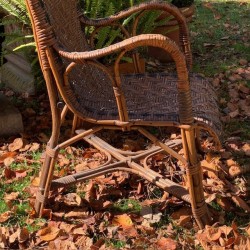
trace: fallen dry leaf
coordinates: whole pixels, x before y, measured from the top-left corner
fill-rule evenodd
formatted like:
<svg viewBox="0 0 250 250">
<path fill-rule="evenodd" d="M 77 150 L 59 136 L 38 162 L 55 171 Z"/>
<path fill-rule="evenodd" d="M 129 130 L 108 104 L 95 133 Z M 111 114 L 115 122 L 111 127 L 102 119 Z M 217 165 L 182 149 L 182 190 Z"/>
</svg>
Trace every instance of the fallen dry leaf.
<svg viewBox="0 0 250 250">
<path fill-rule="evenodd" d="M 27 228 L 22 228 L 18 233 L 18 239 L 19 243 L 23 243 L 28 240 L 30 235 L 29 236 L 29 232 Z"/>
<path fill-rule="evenodd" d="M 44 208 L 42 211 L 42 218 L 47 218 L 51 220 L 52 218 L 52 211 L 53 210 L 49 209 Z"/>
<path fill-rule="evenodd" d="M 220 157 L 214 157 L 214 158 L 209 161 L 210 160 L 205 160 L 201 161 L 201 165 L 203 170 L 204 171 L 206 172 L 209 178 L 217 178 L 219 170 L 220 169 L 218 165 L 219 165 L 219 161 Z"/>
<path fill-rule="evenodd" d="M 188 216 L 192 215 L 192 213 L 191 208 L 187 207 L 183 207 L 179 209 L 171 214 L 172 219 L 176 220 L 180 219 L 181 216 Z"/>
<path fill-rule="evenodd" d="M 237 109 L 234 111 L 229 113 L 229 115 L 232 119 L 233 118 L 237 117 L 240 113 L 238 109 Z"/>
<path fill-rule="evenodd" d="M 90 202 L 90 206 L 96 211 L 101 211 L 106 209 L 112 206 L 114 204 L 110 201 L 98 200 L 91 200 Z"/>
<path fill-rule="evenodd" d="M 249 237 L 245 238 L 247 237 L 241 237 L 240 239 L 236 240 L 235 241 L 235 246 L 239 248 L 237 249 L 248 249 L 246 250 L 250 249 L 250 241 Z"/>
<path fill-rule="evenodd" d="M 228 159 L 226 162 L 228 167 L 229 166 L 230 168 L 230 166 L 237 165 L 237 162 L 232 159 Z"/>
<path fill-rule="evenodd" d="M 17 153 L 15 152 L 8 152 L 0 156 L 0 164 L 4 163 L 4 160 L 7 158 L 11 158 L 15 157 Z"/>
<path fill-rule="evenodd" d="M 16 175 L 15 171 L 11 170 L 10 168 L 6 167 L 4 170 L 4 175 L 6 179 L 11 179 L 16 177 Z"/>
<path fill-rule="evenodd" d="M 19 194 L 19 192 L 13 192 L 9 194 L 5 194 L 4 197 L 4 199 L 6 202 L 16 200 L 18 198 Z"/>
<path fill-rule="evenodd" d="M 207 48 L 211 49 L 216 46 L 216 44 L 206 43 L 204 43 L 203 46 Z"/>
<path fill-rule="evenodd" d="M 73 229 L 73 230 L 72 234 L 83 235 L 87 235 L 88 233 L 87 232 L 87 228 L 80 227 L 78 228 Z"/>
<path fill-rule="evenodd" d="M 58 237 L 61 232 L 61 230 L 60 229 L 56 227 L 52 227 L 48 226 L 48 227 L 42 229 L 37 232 L 37 234 L 43 242 L 44 241 L 51 241 Z"/>
<path fill-rule="evenodd" d="M 226 238 L 232 231 L 233 230 L 232 227 L 231 227 L 224 225 L 220 227 L 220 230 L 225 234 Z"/>
<path fill-rule="evenodd" d="M 138 236 L 138 233 L 134 226 L 124 226 L 122 232 L 123 236 L 124 234 L 125 236 L 130 238 L 134 238 Z"/>
<path fill-rule="evenodd" d="M 247 65 L 248 61 L 245 59 L 240 59 L 239 61 L 240 65 L 245 66 L 243 65 Z"/>
<path fill-rule="evenodd" d="M 112 223 L 118 225 L 120 225 L 124 227 L 132 226 L 133 224 L 133 223 L 130 217 L 126 214 L 121 214 L 123 215 L 117 215 L 113 218 Z"/>
<path fill-rule="evenodd" d="M 248 234 L 250 237 L 250 224 L 245 230 Z"/>
<path fill-rule="evenodd" d="M 170 238 L 167 238 L 163 237 L 159 239 L 156 244 L 157 245 L 157 249 L 164 250 L 173 250 L 177 249 L 177 242 Z"/>
<path fill-rule="evenodd" d="M 18 150 L 21 152 L 29 151 L 27 150 L 32 146 L 29 144 L 28 144 L 24 146 L 25 147 Z"/>
<path fill-rule="evenodd" d="M 98 249 L 102 250 L 100 248 L 105 244 L 105 240 L 106 239 L 102 238 L 100 239 L 94 244 L 90 247 L 90 250 L 94 250 Z"/>
<path fill-rule="evenodd" d="M 224 247 L 225 246 L 225 242 L 224 238 L 220 237 L 219 240 L 220 246 Z"/>
<path fill-rule="evenodd" d="M 246 156 L 250 156 L 250 144 L 249 143 L 245 143 L 247 144 L 243 145 L 242 149 L 244 152 Z"/>
<path fill-rule="evenodd" d="M 182 226 L 180 227 L 185 227 L 186 226 L 187 228 L 187 223 L 189 223 L 192 219 L 191 215 L 186 215 L 188 216 L 183 215 L 181 216 L 180 217 L 178 221 L 177 220 L 177 225 Z"/>
<path fill-rule="evenodd" d="M 123 144 L 123 150 L 128 151 L 134 151 L 132 152 L 138 151 L 142 149 L 141 141 L 135 140 L 137 141 L 129 139 L 125 139 L 125 142 Z"/>
<path fill-rule="evenodd" d="M 30 146 L 29 151 L 36 151 L 40 148 L 40 144 L 38 143 L 32 143 L 31 148 Z"/>
<path fill-rule="evenodd" d="M 211 241 L 216 241 L 221 237 L 221 233 L 222 233 L 220 229 L 220 228 L 207 227 L 206 229 L 207 235 L 208 240 Z"/>
<path fill-rule="evenodd" d="M 17 138 L 12 142 L 14 143 L 9 144 L 8 148 L 10 152 L 13 152 L 18 150 L 22 148 L 24 143 L 23 142 L 22 138 Z"/>
<path fill-rule="evenodd" d="M 60 227 L 60 229 L 64 231 L 68 234 L 72 231 L 72 229 L 76 228 L 76 225 L 72 224 L 74 225 L 63 222 L 61 222 Z"/>
<path fill-rule="evenodd" d="M 222 209 L 229 212 L 230 211 L 234 210 L 234 207 L 233 206 L 227 197 L 217 197 L 216 200 L 216 202 L 220 205 Z"/>
<path fill-rule="evenodd" d="M 90 248 L 93 244 L 93 238 L 92 238 L 85 236 L 81 236 L 77 239 L 76 243 L 75 243 L 79 250 L 80 248 L 84 249 L 90 249 Z"/>
<path fill-rule="evenodd" d="M 245 94 L 249 94 L 250 92 L 250 88 L 243 84 L 241 84 L 238 86 L 239 90 L 240 91 Z M 246 100 L 241 100 L 241 102 L 244 102 L 242 103 L 247 104 Z"/>
<path fill-rule="evenodd" d="M 84 171 L 88 169 L 89 169 L 87 162 L 82 162 L 84 163 L 77 164 L 75 167 L 75 169 L 76 173 Z"/>
<path fill-rule="evenodd" d="M 212 193 L 214 194 L 209 194 L 206 198 L 205 202 L 208 203 L 209 203 L 216 199 L 217 195 L 216 193 Z"/>
<path fill-rule="evenodd" d="M 85 198 L 89 203 L 92 200 L 97 198 L 96 189 L 94 185 L 93 179 L 92 181 L 91 179 L 87 185 L 86 190 Z"/>
<path fill-rule="evenodd" d="M 36 177 L 32 180 L 31 185 L 37 187 L 38 187 L 40 183 L 40 177 Z"/>
<path fill-rule="evenodd" d="M 16 170 L 15 172 L 15 176 L 17 179 L 26 177 L 27 175 L 27 171 L 25 170 Z"/>
<path fill-rule="evenodd" d="M 79 209 L 74 209 L 74 211 L 69 211 L 71 212 L 66 213 L 64 217 L 67 218 L 86 218 L 89 214 L 89 212 L 87 208 L 85 209 L 81 208 Z"/>
<path fill-rule="evenodd" d="M 11 157 L 6 157 L 8 158 L 4 159 L 4 164 L 7 168 L 8 167 L 15 161 L 15 159 Z"/>
<path fill-rule="evenodd" d="M 242 173 L 242 170 L 240 166 L 234 166 L 234 165 L 230 167 L 229 170 L 229 174 L 231 177 L 235 177 Z"/>
<path fill-rule="evenodd" d="M 17 231 L 10 235 L 9 239 L 9 243 L 11 244 L 15 242 L 18 238 L 18 232 L 19 234 L 18 229 Z"/>
<path fill-rule="evenodd" d="M 75 193 L 69 193 L 63 196 L 63 201 L 66 205 L 71 206 L 80 206 L 82 204 L 82 200 L 80 196 Z"/>
<path fill-rule="evenodd" d="M 4 223 L 5 222 L 11 217 L 13 213 L 10 211 L 6 211 L 8 212 L 5 212 L 1 214 L 0 215 L 0 223 Z"/>
<path fill-rule="evenodd" d="M 48 248 L 45 249 L 50 250 L 62 250 L 60 249 L 65 250 L 78 250 L 78 249 L 74 243 L 75 242 L 70 241 L 66 239 L 57 239 L 53 241 L 50 241 L 49 243 Z"/>
</svg>

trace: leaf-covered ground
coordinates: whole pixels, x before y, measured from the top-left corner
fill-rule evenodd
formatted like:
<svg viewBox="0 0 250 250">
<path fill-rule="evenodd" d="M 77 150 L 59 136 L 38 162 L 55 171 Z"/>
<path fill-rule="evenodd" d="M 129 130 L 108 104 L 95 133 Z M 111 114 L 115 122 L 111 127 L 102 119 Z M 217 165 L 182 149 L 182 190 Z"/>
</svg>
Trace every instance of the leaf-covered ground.
<svg viewBox="0 0 250 250">
<path fill-rule="evenodd" d="M 201 157 L 204 176 L 204 188 L 206 199 L 214 224 L 199 231 L 191 213 L 190 206 L 142 179 L 127 173 L 119 172 L 97 178 L 93 180 L 51 193 L 47 206 L 41 219 L 35 218 L 33 208 L 35 193 L 39 184 L 39 172 L 44 157 L 43 152 L 50 133 L 51 123 L 48 99 L 46 94 L 40 94 L 36 96 L 16 95 L 10 90 L 4 88 L 2 92 L 11 99 L 21 111 L 24 119 L 25 127 L 24 134 L 9 138 L 1 138 L 0 153 L 0 249 L 26 249 L 31 248 L 54 249 L 197 249 L 250 249 L 250 198 L 250 46 L 250 1 L 207 1 L 196 0 L 197 11 L 191 26 L 192 43 L 194 58 L 194 70 L 210 78 L 218 93 L 224 132 L 223 150 L 216 153 L 208 152 Z M 96 167 L 106 160 L 106 156 L 84 143 L 80 143 L 60 151 L 54 175 L 58 177 Z M 174 160 L 163 154 L 159 154 L 148 160 L 150 167 L 185 185 L 185 177 L 181 168 Z M 108 133 L 111 142 L 121 149 L 130 150 L 141 150 L 148 143 L 144 138 L 135 134 L 126 134 Z M 179 137 L 178 133 L 157 129 L 153 132 L 161 136 Z M 66 139 L 70 134 L 70 116 L 63 125 L 62 134 Z M 209 137 L 203 144 L 210 145 Z"/>
</svg>

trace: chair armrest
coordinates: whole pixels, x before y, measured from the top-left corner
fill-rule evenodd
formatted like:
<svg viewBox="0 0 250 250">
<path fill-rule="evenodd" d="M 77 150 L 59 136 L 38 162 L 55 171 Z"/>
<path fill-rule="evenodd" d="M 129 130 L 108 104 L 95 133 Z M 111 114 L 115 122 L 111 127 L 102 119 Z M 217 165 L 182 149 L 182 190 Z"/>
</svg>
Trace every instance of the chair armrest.
<svg viewBox="0 0 250 250">
<path fill-rule="evenodd" d="M 183 62 L 184 56 L 179 47 L 169 38 L 159 34 L 141 34 L 143 35 L 138 35 L 124 40 L 115 44 L 110 45 L 101 49 L 91 50 L 93 51 L 75 52 L 67 52 L 64 48 L 57 44 L 54 44 L 53 47 L 57 52 L 61 56 L 65 58 L 75 62 L 79 62 L 90 59 L 97 59 L 108 55 L 112 53 L 118 52 L 123 50 L 130 51 L 142 46 L 148 46 L 159 47 L 165 50 L 171 55 L 175 62 L 177 67 L 180 63 L 186 67 L 185 58 Z M 178 61 L 177 59 L 178 56 Z"/>
<path fill-rule="evenodd" d="M 175 6 L 174 5 L 162 2 L 152 2 L 154 1 L 150 2 L 143 3 L 120 12 L 114 15 L 108 17 L 97 19 L 92 19 L 88 18 L 85 16 L 80 16 L 80 21 L 85 25 L 99 27 L 112 25 L 114 23 L 125 17 L 130 16 L 135 13 L 144 11 L 149 10 L 157 10 L 164 11 L 174 16 L 178 23 L 180 32 L 180 41 L 181 47 L 185 55 L 189 68 L 193 67 L 192 66 L 192 55 L 191 51 L 189 35 L 186 19 L 182 14 L 179 9 Z M 136 34 L 131 34 L 134 35 Z"/>
<path fill-rule="evenodd" d="M 177 84 L 179 103 L 179 109 L 180 119 L 182 123 L 187 124 L 193 123 L 190 121 L 190 117 L 192 117 L 192 110 L 190 88 L 188 73 L 185 57 L 183 53 L 177 45 L 170 39 L 162 35 L 156 34 L 142 34 L 144 35 L 139 35 L 101 49 L 85 52 L 68 52 L 62 49 L 57 45 L 53 46 L 59 55 L 67 59 L 77 63 L 82 63 L 86 60 L 95 59 L 105 56 L 109 54 L 121 51 L 123 53 L 137 48 L 143 46 L 150 46 L 162 48 L 164 50 L 172 57 L 176 65 L 177 74 L 178 78 Z M 115 70 L 116 73 L 115 78 L 118 80 L 120 77 L 119 70 Z M 116 63 L 117 68 L 119 63 Z"/>
</svg>

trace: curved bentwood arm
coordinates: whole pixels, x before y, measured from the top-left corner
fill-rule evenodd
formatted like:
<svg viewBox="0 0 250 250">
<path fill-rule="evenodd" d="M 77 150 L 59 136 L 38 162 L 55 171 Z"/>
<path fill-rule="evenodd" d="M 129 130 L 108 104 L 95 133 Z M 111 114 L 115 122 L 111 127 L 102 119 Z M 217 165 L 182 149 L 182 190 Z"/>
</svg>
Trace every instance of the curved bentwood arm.
<svg viewBox="0 0 250 250">
<path fill-rule="evenodd" d="M 192 68 L 192 56 L 188 28 L 186 22 L 186 18 L 182 14 L 178 8 L 174 5 L 159 1 L 157 2 L 154 1 L 150 2 L 142 3 L 138 5 L 122 11 L 114 15 L 108 17 L 97 19 L 90 19 L 84 15 L 80 15 L 80 20 L 84 25 L 89 26 L 101 27 L 104 26 L 109 26 L 119 21 L 124 18 L 138 13 L 139 17 L 135 18 L 134 24 L 132 30 L 133 31 L 131 35 L 132 36 L 136 35 L 136 30 L 138 23 L 138 19 L 143 16 L 141 12 L 160 10 L 158 11 L 166 12 L 174 17 L 177 21 L 179 26 L 180 34 L 180 42 L 183 53 L 184 52 L 186 59 L 188 68 Z"/>
</svg>

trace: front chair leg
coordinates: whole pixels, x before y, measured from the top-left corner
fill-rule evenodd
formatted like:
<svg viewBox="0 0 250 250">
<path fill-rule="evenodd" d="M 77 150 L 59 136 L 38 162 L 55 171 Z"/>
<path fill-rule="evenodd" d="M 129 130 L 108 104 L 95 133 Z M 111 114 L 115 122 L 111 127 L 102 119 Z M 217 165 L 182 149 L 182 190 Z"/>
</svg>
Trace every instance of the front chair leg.
<svg viewBox="0 0 250 250">
<path fill-rule="evenodd" d="M 67 108 L 66 105 L 61 113 L 57 102 L 58 98 L 58 93 L 55 84 L 54 78 L 50 69 L 46 68 L 43 72 L 47 87 L 50 103 L 52 118 L 52 132 L 51 137 L 48 143 L 46 148 L 44 164 L 43 163 L 42 169 L 39 187 L 36 197 L 35 206 L 36 215 L 41 217 L 44 205 L 48 196 L 49 191 L 51 183 L 53 177 L 53 173 L 54 167 L 58 152 L 57 146 L 58 144 L 58 140 L 60 133 L 61 122 L 63 121 L 67 112 Z"/>
<path fill-rule="evenodd" d="M 188 128 L 182 129 L 182 137 L 185 156 L 189 163 L 186 169 L 187 179 L 189 187 L 189 191 L 191 200 L 192 211 L 198 225 L 201 229 L 205 227 L 205 225 L 210 225 L 211 221 L 205 200 L 202 181 L 203 180 L 202 173 L 201 165 L 197 155 L 195 143 L 195 129 L 192 125 Z"/>
<path fill-rule="evenodd" d="M 59 151 L 51 148 L 50 149 L 49 142 L 46 149 L 46 153 L 44 163 L 42 167 L 41 175 L 40 180 L 39 189 L 37 192 L 36 196 L 35 207 L 36 215 L 40 217 L 42 216 L 42 212 L 48 196 L 53 175 L 54 168 L 58 152 Z"/>
<path fill-rule="evenodd" d="M 205 155 L 204 154 L 204 150 L 202 149 L 201 140 L 201 133 L 200 128 L 197 127 L 195 130 L 195 142 L 196 148 L 199 154 Z"/>
</svg>

